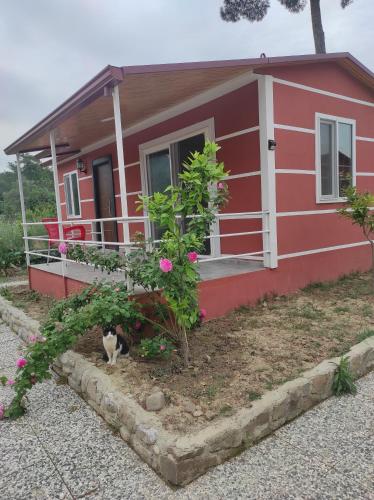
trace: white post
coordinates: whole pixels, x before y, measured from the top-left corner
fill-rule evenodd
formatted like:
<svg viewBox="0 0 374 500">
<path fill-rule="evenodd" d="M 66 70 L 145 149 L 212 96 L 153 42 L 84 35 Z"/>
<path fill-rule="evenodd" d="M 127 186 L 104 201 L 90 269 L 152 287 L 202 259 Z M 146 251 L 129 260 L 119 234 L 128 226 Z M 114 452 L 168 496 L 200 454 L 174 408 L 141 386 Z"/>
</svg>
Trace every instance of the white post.
<svg viewBox="0 0 374 500">
<path fill-rule="evenodd" d="M 127 193 L 125 169 L 123 139 L 122 126 L 120 102 L 119 90 L 118 85 L 114 86 L 112 95 L 113 97 L 114 119 L 115 123 L 115 131 L 118 163 L 120 187 L 120 196 L 122 217 L 128 217 Z M 127 221 L 123 223 L 124 243 L 128 244 L 130 241 L 129 222 Z"/>
<path fill-rule="evenodd" d="M 61 243 L 64 239 L 62 220 L 62 215 L 60 198 L 59 185 L 57 165 L 57 160 L 55 140 L 55 132 L 52 130 L 50 133 L 50 145 L 51 149 L 52 163 L 54 183 L 55 194 L 56 206 L 57 219 L 59 232 L 59 239 Z M 62 262 L 62 272 L 64 276 L 64 265 Z M 65 257 L 63 254 L 62 256 L 63 260 Z"/>
<path fill-rule="evenodd" d="M 269 231 L 263 234 L 263 250 L 268 252 L 264 253 L 264 266 L 270 268 L 278 268 L 277 230 L 276 209 L 276 190 L 275 167 L 275 151 L 269 150 L 269 139 L 274 139 L 274 117 L 273 94 L 273 77 L 269 75 L 261 75 L 258 80 L 259 119 L 260 135 L 261 186 L 262 210 L 268 213 L 263 219 L 263 229 Z M 264 221 L 267 221 L 266 225 Z"/>
<path fill-rule="evenodd" d="M 23 228 L 24 241 L 24 245 L 26 253 L 26 260 L 27 266 L 30 266 L 30 255 L 28 254 L 29 250 L 29 243 L 27 237 L 28 236 L 26 222 L 26 215 L 24 199 L 23 184 L 22 179 L 21 164 L 20 155 L 17 153 L 16 158 L 18 181 L 20 199 L 21 209 L 21 213 Z"/>
</svg>

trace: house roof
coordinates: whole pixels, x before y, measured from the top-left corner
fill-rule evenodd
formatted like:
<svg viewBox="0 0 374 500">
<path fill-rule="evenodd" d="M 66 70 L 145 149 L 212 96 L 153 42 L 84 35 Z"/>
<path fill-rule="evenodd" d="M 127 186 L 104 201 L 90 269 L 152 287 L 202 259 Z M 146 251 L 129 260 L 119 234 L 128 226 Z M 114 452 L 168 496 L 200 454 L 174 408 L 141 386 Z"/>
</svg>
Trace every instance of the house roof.
<svg viewBox="0 0 374 500">
<path fill-rule="evenodd" d="M 35 151 L 47 151 L 41 156 L 48 156 L 49 142 L 49 132 L 54 129 L 59 153 L 65 154 L 69 151 L 76 151 L 113 134 L 114 125 L 112 121 L 113 113 L 112 100 L 106 91 L 118 83 L 120 90 L 121 107 L 124 129 L 131 127 L 150 117 L 216 86 L 250 71 L 255 71 L 268 67 L 326 62 L 336 62 L 369 87 L 374 90 L 374 74 L 349 53 L 333 53 L 280 57 L 182 63 L 119 67 L 107 66 L 99 73 L 53 111 L 11 144 L 3 150 L 8 154 Z"/>
</svg>

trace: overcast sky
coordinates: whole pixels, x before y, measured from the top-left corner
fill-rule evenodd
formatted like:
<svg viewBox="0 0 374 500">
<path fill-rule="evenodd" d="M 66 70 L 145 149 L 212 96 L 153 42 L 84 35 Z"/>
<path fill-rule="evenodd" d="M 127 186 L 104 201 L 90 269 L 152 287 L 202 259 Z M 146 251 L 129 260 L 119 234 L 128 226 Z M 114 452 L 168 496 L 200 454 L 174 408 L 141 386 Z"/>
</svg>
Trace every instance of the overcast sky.
<svg viewBox="0 0 374 500">
<path fill-rule="evenodd" d="M 302 14 L 291 14 L 276 0 L 271 0 L 271 7 L 264 21 L 252 24 L 247 21 L 227 23 L 220 19 L 219 8 L 224 0 L 0 0 L 0 170 L 5 168 L 9 159 L 2 150 L 68 97 L 106 65 L 126 65 L 253 57 L 258 57 L 262 51 L 271 56 L 314 53 L 309 5 Z M 328 52 L 348 51 L 374 71 L 374 0 L 354 0 L 353 4 L 344 10 L 340 9 L 340 0 L 320 0 Z"/>
</svg>

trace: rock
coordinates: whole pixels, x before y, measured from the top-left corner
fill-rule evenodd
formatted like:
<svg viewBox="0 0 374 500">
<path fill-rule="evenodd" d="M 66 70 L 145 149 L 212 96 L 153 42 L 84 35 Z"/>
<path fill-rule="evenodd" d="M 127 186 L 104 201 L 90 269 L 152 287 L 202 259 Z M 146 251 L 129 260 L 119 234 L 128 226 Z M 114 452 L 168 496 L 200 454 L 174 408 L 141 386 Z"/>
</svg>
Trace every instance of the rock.
<svg viewBox="0 0 374 500">
<path fill-rule="evenodd" d="M 211 361 L 211 356 L 207 354 L 206 355 L 205 353 L 204 358 L 207 363 L 210 363 Z"/>
<path fill-rule="evenodd" d="M 163 391 L 153 392 L 150 396 L 147 397 L 145 402 L 146 410 L 149 411 L 158 411 L 165 407 L 166 403 L 165 397 Z"/>
<path fill-rule="evenodd" d="M 188 413 L 193 414 L 197 409 L 196 405 L 191 401 L 189 400 L 187 400 L 183 402 L 183 406 L 184 410 Z"/>
<path fill-rule="evenodd" d="M 203 415 L 203 411 L 202 413 L 201 409 L 197 409 L 197 410 L 193 412 L 193 416 L 195 417 L 199 417 Z"/>
<path fill-rule="evenodd" d="M 136 434 L 143 443 L 150 445 L 154 444 L 157 440 L 158 432 L 156 429 L 148 427 L 144 425 L 139 425 L 136 431 Z"/>
</svg>

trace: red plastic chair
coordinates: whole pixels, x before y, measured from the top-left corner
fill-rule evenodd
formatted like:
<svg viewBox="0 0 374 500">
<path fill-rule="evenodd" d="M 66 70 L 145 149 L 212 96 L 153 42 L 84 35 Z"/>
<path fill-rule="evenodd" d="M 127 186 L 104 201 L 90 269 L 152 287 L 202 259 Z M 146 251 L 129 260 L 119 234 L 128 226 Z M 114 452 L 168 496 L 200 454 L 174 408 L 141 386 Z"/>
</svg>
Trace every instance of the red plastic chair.
<svg viewBox="0 0 374 500">
<path fill-rule="evenodd" d="M 50 218 L 43 218 L 41 222 L 49 224 L 43 224 L 48 234 L 48 256 L 47 263 L 49 263 L 50 257 L 50 251 L 52 247 L 57 247 L 59 243 L 59 229 L 57 221 L 57 218 L 54 217 Z M 73 226 L 63 227 L 63 237 L 65 241 L 79 240 L 84 241 L 86 237 L 86 231 L 84 225 L 75 225 Z M 51 224 L 51 222 L 56 222 L 56 224 Z M 79 235 L 75 235 L 78 231 Z"/>
</svg>

